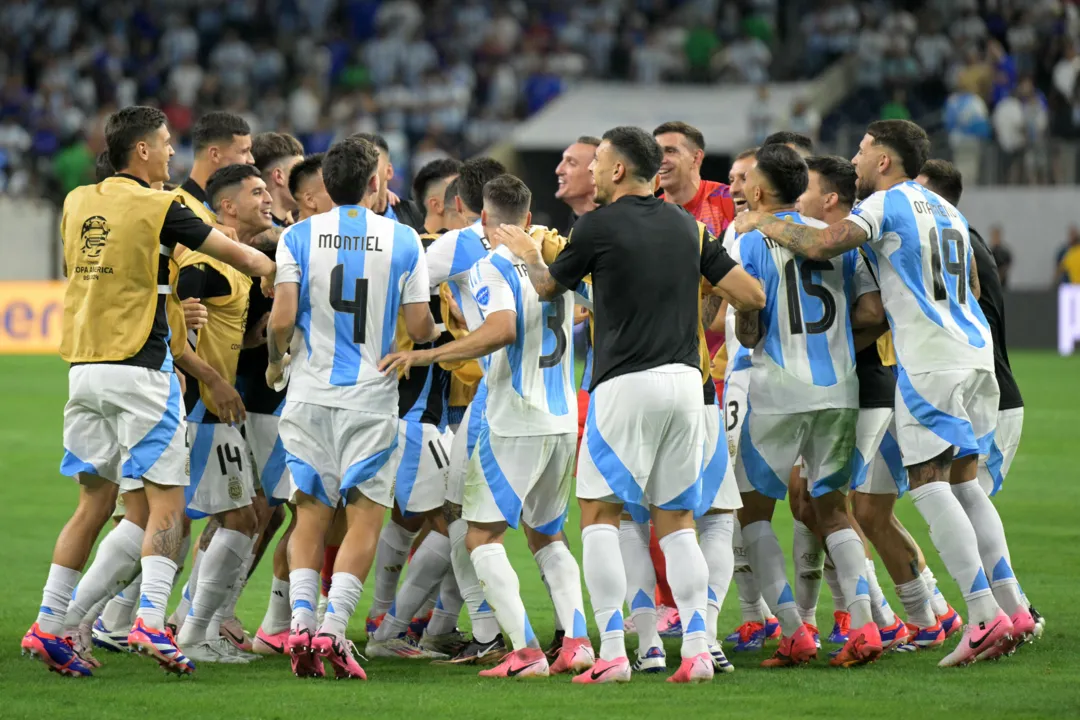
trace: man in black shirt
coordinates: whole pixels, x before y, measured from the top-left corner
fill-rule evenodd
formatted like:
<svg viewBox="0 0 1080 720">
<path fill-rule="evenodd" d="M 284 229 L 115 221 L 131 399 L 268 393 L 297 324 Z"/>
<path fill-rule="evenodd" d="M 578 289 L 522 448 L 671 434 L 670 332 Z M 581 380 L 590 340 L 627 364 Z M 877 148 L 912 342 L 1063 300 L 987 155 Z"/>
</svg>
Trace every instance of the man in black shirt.
<svg viewBox="0 0 1080 720">
<path fill-rule="evenodd" d="M 667 562 L 668 576 L 684 626 L 682 664 L 671 680 L 682 683 L 711 678 L 714 669 L 705 638 L 708 570 L 694 533 L 693 512 L 701 501 L 700 474 L 704 440 L 699 342 L 701 276 L 714 285 L 740 310 L 764 307 L 764 292 L 684 210 L 653 197 L 653 181 L 663 156 L 653 137 L 638 127 L 617 127 L 605 133 L 592 165 L 598 208 L 578 220 L 566 246 L 549 270 L 537 246 L 516 232 L 499 239 L 527 263 L 529 278 L 542 300 L 553 298 L 592 275 L 596 326 L 592 398 L 578 468 L 578 495 L 582 510 L 584 571 L 602 641 L 599 659 L 593 669 L 575 679 L 579 684 L 630 680 L 620 613 L 627 592 L 617 529 L 624 503 L 650 506 Z"/>
</svg>

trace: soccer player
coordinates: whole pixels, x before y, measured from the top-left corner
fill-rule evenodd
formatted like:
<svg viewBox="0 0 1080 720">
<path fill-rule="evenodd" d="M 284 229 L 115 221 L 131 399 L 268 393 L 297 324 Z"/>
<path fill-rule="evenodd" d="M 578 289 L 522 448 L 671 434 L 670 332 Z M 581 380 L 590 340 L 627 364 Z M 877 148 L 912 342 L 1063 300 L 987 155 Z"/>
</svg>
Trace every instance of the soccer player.
<svg viewBox="0 0 1080 720">
<path fill-rule="evenodd" d="M 470 289 L 483 322 L 471 325 L 468 337 L 435 348 L 388 356 L 382 363 L 387 372 L 440 361 L 487 358 L 487 424 L 480 432 L 476 451 L 470 459 L 464 490 L 463 517 L 468 524 L 466 543 L 473 566 L 499 623 L 514 649 L 497 667 L 479 673 L 485 677 L 525 677 L 549 675 L 549 663 L 532 630 L 519 593 L 519 583 L 502 543 L 506 530 L 522 523 L 568 635 L 550 672 L 580 672 L 592 666 L 594 658 L 586 631 L 579 567 L 560 536 L 568 508 L 575 450 L 576 406 L 569 401 L 573 386 L 573 353 L 569 342 L 573 321 L 573 295 L 564 295 L 549 302 L 540 301 L 531 285 L 523 285 L 524 265 L 501 240 L 512 235 L 532 246 L 524 229 L 531 224 L 531 193 L 520 179 L 504 174 L 484 184 L 481 222 L 495 249 L 470 270 Z"/>
<path fill-rule="evenodd" d="M 713 375 L 721 377 L 716 382 L 724 412 L 724 428 L 731 461 L 736 457 L 746 406 L 746 397 L 749 385 L 750 356 L 748 351 L 739 344 L 735 331 L 735 309 L 725 303 L 720 312 L 724 317 L 724 344 L 713 358 Z M 738 593 L 742 622 L 724 641 L 734 644 L 734 651 L 760 650 L 767 639 L 779 639 L 781 635 L 779 623 L 762 597 L 754 573 L 747 560 L 737 516 L 733 531 L 732 548 L 735 565 L 733 575 Z M 736 212 L 746 211 L 745 183 L 747 174 L 756 162 L 757 147 L 751 147 L 737 154 L 729 171 L 729 187 Z M 735 226 L 729 225 L 723 240 L 724 249 L 733 255 L 737 252 Z"/>
<path fill-rule="evenodd" d="M 446 188 L 457 177 L 461 163 L 451 158 L 443 158 L 431 162 L 422 167 L 413 180 L 413 197 L 424 209 L 424 220 L 423 229 L 424 233 L 440 234 L 449 229 L 446 219 Z"/>
<path fill-rule="evenodd" d="M 332 207 L 332 203 L 326 190 L 322 175 L 322 165 L 323 153 L 316 153 L 305 157 L 302 161 L 293 166 L 289 179 L 289 190 L 297 205 L 297 222 L 311 217 L 317 214 L 329 211 Z"/>
<path fill-rule="evenodd" d="M 662 124 L 653 130 L 653 134 L 663 151 L 664 157 L 659 170 L 660 187 L 663 191 L 662 199 L 680 205 L 706 226 L 710 234 L 718 238 L 723 236 L 735 213 L 729 186 L 718 182 L 702 180 L 700 172 L 705 153 L 705 142 L 703 134 L 699 130 L 684 122 L 675 121 Z"/>
<path fill-rule="evenodd" d="M 567 205 L 571 211 L 564 226 L 559 227 L 561 233 L 568 234 L 578 218 L 596 208 L 594 183 L 589 169 L 601 140 L 592 136 L 581 136 L 563 151 L 560 163 L 556 166 L 557 190 L 554 196 Z"/>
<path fill-rule="evenodd" d="M 989 453 L 985 457 L 980 455 L 978 478 L 983 489 L 991 498 L 1001 489 L 1018 447 L 1023 423 L 1023 401 L 1009 362 L 1006 339 L 1004 301 L 1001 282 L 993 256 L 987 244 L 974 228 L 969 227 L 973 253 L 979 281 L 978 303 L 988 322 L 993 340 L 995 373 L 1000 392 L 997 426 Z M 948 161 L 931 159 L 924 164 L 916 181 L 942 196 L 954 206 L 958 206 L 963 190 L 963 180 L 959 170 Z M 1035 635 L 1041 635 L 1044 624 L 1042 617 L 1024 598 L 1036 623 Z"/>
<path fill-rule="evenodd" d="M 201 116 L 192 129 L 192 136 L 195 156 L 190 175 L 179 187 L 189 207 L 198 207 L 197 213 L 201 211 L 212 223 L 213 214 L 209 207 L 205 189 L 210 176 L 220 168 L 235 164 L 253 164 L 251 131 L 249 125 L 241 116 L 223 111 L 214 111 Z"/>
<path fill-rule="evenodd" d="M 599 208 L 579 220 L 565 248 L 549 269 L 538 249 L 513 241 L 508 248 L 526 262 L 529 278 L 541 300 L 551 301 L 592 274 L 596 325 L 596 352 L 591 403 L 578 468 L 578 495 L 582 510 L 584 571 L 601 637 L 600 657 L 592 669 L 574 678 L 577 683 L 627 682 L 630 678 L 621 609 L 628 588 L 619 546 L 619 521 L 625 502 L 650 507 L 668 564 L 669 579 L 684 626 L 681 668 L 668 680 L 675 682 L 697 682 L 713 677 L 713 665 L 706 642 L 707 566 L 694 536 L 693 513 L 700 501 L 704 439 L 698 333 L 701 274 L 740 308 L 761 307 L 764 299 L 760 286 L 735 265 L 712 236 L 704 238 L 691 216 L 653 196 L 653 181 L 664 155 L 653 137 L 638 127 L 617 127 L 604 134 L 592 167 Z M 617 331 L 633 324 L 639 331 L 631 333 Z"/>
<path fill-rule="evenodd" d="M 192 659 L 210 662 L 244 662 L 251 659 L 234 648 L 240 643 L 223 636 L 221 625 L 232 617 L 236 601 L 261 531 L 260 520 L 253 505 L 255 476 L 249 443 L 238 427 L 247 418 L 228 415 L 218 408 L 204 384 L 189 379 L 185 401 L 188 411 L 192 474 L 187 513 L 192 519 L 215 516 L 221 525 L 201 550 L 197 577 L 189 580 L 192 608 L 176 639 Z M 250 279 L 226 265 L 195 251 L 181 257 L 178 291 L 181 298 L 200 297 L 208 306 L 209 322 L 195 335 L 194 352 L 232 385 L 236 382 L 237 368 L 249 310 Z M 256 166 L 239 163 L 217 170 L 206 185 L 207 196 L 221 223 L 235 230 L 241 243 L 245 244 L 272 225 L 272 200 Z"/>
<path fill-rule="evenodd" d="M 882 299 L 893 333 L 898 363 L 896 408 L 898 440 L 916 506 L 930 527 L 932 540 L 968 604 L 968 622 L 959 645 L 940 662 L 944 666 L 964 665 L 1008 652 L 1035 627 L 1009 563 L 1007 544 L 999 515 L 977 482 L 978 454 L 993 436 L 999 393 L 994 375 L 992 340 L 981 308 L 969 299 L 978 283 L 970 261 L 968 223 L 949 202 L 913 181 L 923 166 L 930 144 L 925 132 L 911 121 L 871 122 L 855 157 L 858 196 L 864 198 L 847 219 L 824 228 L 782 222 L 769 215 L 751 212 L 736 219 L 738 231 L 760 230 L 772 240 L 812 260 L 827 260 L 866 243 L 871 262 L 879 271 Z"/>
<path fill-rule="evenodd" d="M 407 332 L 413 342 L 430 342 L 438 336 L 429 308 L 430 288 L 424 251 L 414 230 L 363 207 L 364 198 L 378 189 L 378 151 L 370 142 L 351 137 L 332 146 L 323 159 L 323 179 L 335 208 L 287 228 L 278 247 L 279 265 L 274 303 L 270 321 L 268 383 L 282 381 L 287 347 L 292 343 L 290 378 L 279 430 L 296 490 L 297 522 L 290 543 L 290 596 L 293 612 L 288 646 L 296 676 L 322 676 L 324 658 L 330 661 L 338 678 L 366 678 L 344 633 L 361 595 L 363 579 L 370 569 L 385 509 L 393 504 L 393 474 L 388 461 L 397 441 L 397 381 L 378 372 L 378 363 L 395 349 L 396 316 L 403 310 Z M 314 625 L 324 538 L 338 505 L 345 504 L 347 530 L 335 563 L 326 616 L 318 630 Z"/>
<path fill-rule="evenodd" d="M 830 664 L 845 666 L 875 661 L 882 651 L 881 637 L 873 619 L 865 577 L 865 551 L 861 540 L 848 521 L 845 495 L 849 482 L 857 416 L 858 380 L 854 367 L 853 317 L 848 311 L 856 298 L 876 289 L 867 271 L 857 283 L 858 252 L 851 251 L 837 262 L 819 263 L 797 259 L 760 232 L 752 232 L 739 239 L 738 256 L 746 271 L 763 282 L 769 299 L 761 314 L 737 312 L 736 330 L 741 346 L 752 348 L 749 392 L 736 469 L 745 504 L 739 515 L 746 550 L 765 599 L 780 620 L 783 634 L 779 648 L 763 667 L 781 667 L 803 663 L 816 656 L 816 641 L 799 613 L 786 574 L 784 558 L 770 523 L 776 500 L 783 500 L 792 467 L 801 455 L 810 487 L 810 503 L 838 571 L 854 628 L 847 644 Z M 783 145 L 767 145 L 758 150 L 756 166 L 748 173 L 745 192 L 751 211 L 768 212 L 792 224 L 813 223 L 792 210 L 807 186 L 807 166 L 797 152 Z"/>
<path fill-rule="evenodd" d="M 485 663 L 500 660 L 505 653 L 505 643 L 490 605 L 486 600 L 465 544 L 467 524 L 461 517 L 464 482 L 468 463 L 473 454 L 483 422 L 487 391 L 484 381 L 480 380 L 475 395 L 463 415 L 451 446 L 444 511 L 447 517 L 451 549 L 452 568 L 471 618 L 473 641 L 451 660 L 460 664 Z M 447 193 L 456 192 L 452 202 L 456 213 L 467 226 L 444 234 L 428 247 L 427 255 L 430 278 L 433 289 L 447 283 L 450 298 L 468 327 L 477 327 L 482 322 L 480 312 L 469 286 L 468 275 L 473 266 L 491 250 L 480 217 L 483 207 L 483 188 L 487 182 L 507 172 L 501 163 L 490 158 L 473 158 L 462 164 L 458 178 L 450 183 Z"/>
<path fill-rule="evenodd" d="M 799 155 L 805 159 L 813 154 L 813 142 L 811 138 L 803 134 L 790 131 L 778 131 L 767 136 L 763 142 L 762 147 L 770 145 L 784 145 L 796 151 Z"/>
<path fill-rule="evenodd" d="M 90 669 L 59 634 L 74 589 L 93 544 L 112 511 L 119 484 L 145 491 L 149 515 L 144 533 L 129 538 L 141 547 L 141 606 L 127 642 L 133 649 L 151 655 L 165 668 L 176 673 L 192 673 L 195 665 L 178 650 L 170 633 L 164 629 L 164 613 L 176 570 L 175 558 L 181 546 L 184 490 L 188 482 L 185 423 L 181 416 L 179 383 L 174 374 L 165 307 L 169 257 L 176 244 L 200 250 L 255 276 L 271 275 L 274 263 L 207 226 L 182 204 L 179 194 L 150 189 L 150 183 L 168 181 L 168 164 L 173 152 L 164 114 L 153 108 L 132 105 L 111 115 L 106 124 L 106 142 L 116 175 L 100 184 L 76 189 L 66 197 L 61 225 L 67 269 L 76 277 L 95 277 L 94 282 L 73 281 L 67 285 L 61 354 L 70 364 L 70 397 L 65 409 L 64 456 L 60 471 L 76 478 L 80 486 L 79 506 L 58 538 L 36 621 L 24 637 L 20 646 L 63 675 L 86 676 Z"/>
<path fill-rule="evenodd" d="M 893 512 L 896 497 L 907 490 L 907 480 L 892 426 L 896 381 L 891 369 L 883 364 L 877 343 L 871 340 L 884 328 L 866 328 L 856 339 L 856 371 L 859 378 L 859 416 L 856 428 L 856 448 L 852 471 L 852 489 L 858 491 L 848 496 L 856 519 L 852 526 L 861 534 L 867 528 L 866 534 L 883 559 L 907 612 L 909 624 L 905 626 L 896 617 L 883 596 L 868 546 L 866 574 L 874 617 L 882 636 L 885 650 L 907 643 L 920 648 L 935 647 L 943 643 L 948 631 L 943 629 L 947 621 L 950 628 L 959 629 L 959 624 L 948 620 L 951 611 L 939 593 L 940 613 L 945 617 L 939 628 L 926 583 L 936 581 L 922 558 L 921 551 Z M 847 160 L 834 156 L 808 157 L 809 179 L 807 189 L 799 199 L 797 207 L 802 214 L 829 224 L 847 217 L 854 203 L 856 188 L 855 167 Z M 850 619 L 835 567 L 827 561 L 823 571 L 834 598 L 834 626 L 828 641 L 840 644 L 846 643 Z M 820 584 L 799 580 L 813 587 L 801 596 L 817 598 Z M 804 565 L 799 574 L 808 574 L 809 565 Z M 823 568 L 815 566 L 819 579 Z M 796 565 L 800 565 L 800 556 L 795 554 Z"/>
<path fill-rule="evenodd" d="M 395 170 L 390 158 L 389 145 L 383 136 L 375 133 L 357 133 L 350 137 L 364 140 L 377 148 L 379 155 L 377 175 L 379 186 L 374 198 L 369 198 L 368 203 L 376 214 L 401 222 L 419 232 L 424 232 L 425 215 L 412 200 L 399 200 L 389 191 L 389 185 L 394 176 Z"/>
</svg>

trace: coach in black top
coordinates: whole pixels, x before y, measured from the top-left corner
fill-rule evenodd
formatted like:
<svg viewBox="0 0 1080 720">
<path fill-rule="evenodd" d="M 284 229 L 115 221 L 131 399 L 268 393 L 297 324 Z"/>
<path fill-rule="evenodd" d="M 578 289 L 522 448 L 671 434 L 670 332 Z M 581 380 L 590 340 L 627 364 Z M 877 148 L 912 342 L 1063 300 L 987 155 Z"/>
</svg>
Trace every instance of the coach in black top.
<svg viewBox="0 0 1080 720">
<path fill-rule="evenodd" d="M 704 438 L 699 347 L 700 280 L 703 276 L 738 308 L 762 308 L 766 299 L 760 286 L 741 269 L 712 237 L 701 233 L 693 216 L 653 196 L 653 182 L 663 155 L 652 136 L 638 127 L 617 127 L 604 134 L 593 164 L 597 203 L 602 206 L 578 220 L 566 246 L 549 269 L 544 263 L 537 245 L 522 233 L 503 228 L 495 236 L 526 262 L 529 279 L 543 301 L 577 286 L 591 274 L 596 327 L 592 398 L 578 465 L 578 495 L 582 510 L 584 571 L 602 640 L 601 659 L 592 673 L 630 678 L 619 618 L 626 588 L 617 531 L 624 503 L 649 506 L 668 564 L 668 576 L 685 627 L 682 667 L 674 677 L 685 681 L 713 675 L 703 632 L 708 571 L 693 529 L 693 512 L 701 501 L 700 470 Z"/>
<path fill-rule="evenodd" d="M 1023 400 L 1012 372 L 1007 352 L 1003 290 L 996 262 L 988 246 L 975 229 L 968 226 L 978 281 L 973 288 L 990 329 L 993 342 L 996 377 L 1000 391 L 998 421 L 989 455 L 985 461 L 980 460 L 978 478 L 983 489 L 992 496 L 1001 488 L 1019 444 L 1023 421 Z M 928 160 L 916 180 L 957 206 L 963 191 L 961 172 L 945 160 Z"/>
</svg>

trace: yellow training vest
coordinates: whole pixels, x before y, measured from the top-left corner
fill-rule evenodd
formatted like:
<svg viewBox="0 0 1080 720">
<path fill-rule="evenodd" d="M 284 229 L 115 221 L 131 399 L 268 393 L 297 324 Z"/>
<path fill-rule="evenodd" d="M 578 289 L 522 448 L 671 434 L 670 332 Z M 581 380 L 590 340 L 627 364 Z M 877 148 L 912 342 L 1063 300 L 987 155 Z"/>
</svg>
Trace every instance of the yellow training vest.
<svg viewBox="0 0 1080 720">
<path fill-rule="evenodd" d="M 70 192 L 65 200 L 60 227 L 69 279 L 65 292 L 61 356 L 68 362 L 108 362 L 125 360 L 137 354 L 148 340 L 156 312 L 158 295 L 170 293 L 168 286 L 158 287 L 158 272 L 161 254 L 172 255 L 160 243 L 160 232 L 171 204 L 180 200 L 179 194 L 150 189 L 129 178 L 112 177 L 96 185 L 82 186 Z"/>
<path fill-rule="evenodd" d="M 207 307 L 208 317 L 206 324 L 196 333 L 195 353 L 209 365 L 230 385 L 235 385 L 237 364 L 244 336 L 251 283 L 251 278 L 232 267 L 197 251 L 188 251 L 179 261 L 180 269 L 191 266 L 205 265 L 215 270 L 227 279 L 231 291 L 229 295 L 202 299 L 202 303 Z M 208 411 L 216 415 L 220 414 L 211 399 L 206 385 L 200 381 L 200 396 Z"/>
</svg>

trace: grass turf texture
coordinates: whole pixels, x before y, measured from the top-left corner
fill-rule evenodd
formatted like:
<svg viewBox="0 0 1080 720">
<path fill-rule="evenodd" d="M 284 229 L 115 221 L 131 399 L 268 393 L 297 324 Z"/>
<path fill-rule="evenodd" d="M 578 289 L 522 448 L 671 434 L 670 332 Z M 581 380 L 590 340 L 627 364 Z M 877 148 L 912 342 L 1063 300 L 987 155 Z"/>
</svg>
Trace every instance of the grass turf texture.
<svg viewBox="0 0 1080 720">
<path fill-rule="evenodd" d="M 531 681 L 481 680 L 473 668 L 450 668 L 403 660 L 377 660 L 366 663 L 369 683 L 298 680 L 290 674 L 286 658 L 266 658 L 247 666 L 201 665 L 193 679 L 165 676 L 146 658 L 96 652 L 105 665 L 89 680 L 71 680 L 47 672 L 42 665 L 19 657 L 19 639 L 34 619 L 55 538 L 76 503 L 76 485 L 58 475 L 67 368 L 59 359 L 47 357 L 0 357 L 0 394 L 4 410 L 0 424 L 0 527 L 4 536 L 0 548 L 0 718 L 106 718 L 146 716 L 255 718 L 324 717 L 406 717 L 418 712 L 429 717 L 509 718 L 632 717 L 783 717 L 1075 717 L 1080 714 L 1079 656 L 1068 637 L 1080 623 L 1080 611 L 1074 600 L 1080 557 L 1080 533 L 1075 518 L 1080 502 L 1075 463 L 1080 411 L 1080 360 L 1033 353 L 1017 353 L 1013 361 L 1027 404 L 1023 442 L 998 505 L 1006 527 L 1013 561 L 1024 589 L 1049 620 L 1045 637 L 1005 661 L 949 670 L 935 667 L 944 652 L 889 656 L 873 666 L 844 671 L 827 667 L 828 644 L 811 667 L 768 672 L 755 667 L 765 654 L 728 654 L 738 671 L 698 687 L 677 687 L 664 683 L 664 676 L 635 676 L 630 685 L 578 688 L 565 677 Z M 552 609 L 521 534 L 512 532 L 507 543 L 532 623 L 542 643 L 552 636 Z M 911 502 L 903 499 L 897 512 L 923 547 L 948 599 L 963 612 L 960 593 L 945 571 Z M 271 571 L 269 552 L 242 596 L 238 614 L 253 635 L 265 611 Z M 721 614 L 720 631 L 724 635 L 740 622 L 734 583 Z M 783 547 L 790 553 L 790 516 L 785 506 L 778 509 L 775 525 Z M 361 647 L 371 581 L 349 631 Z M 831 602 L 824 587 L 818 617 L 824 637 L 831 625 Z M 580 557 L 580 535 L 575 511 L 566 527 L 575 556 Z M 678 641 L 667 642 L 670 672 L 678 659 Z M 599 645 L 590 609 L 586 609 L 594 644 Z M 902 608 L 889 586 L 885 591 L 894 608 Z M 879 563 L 878 577 L 888 578 Z"/>
</svg>

